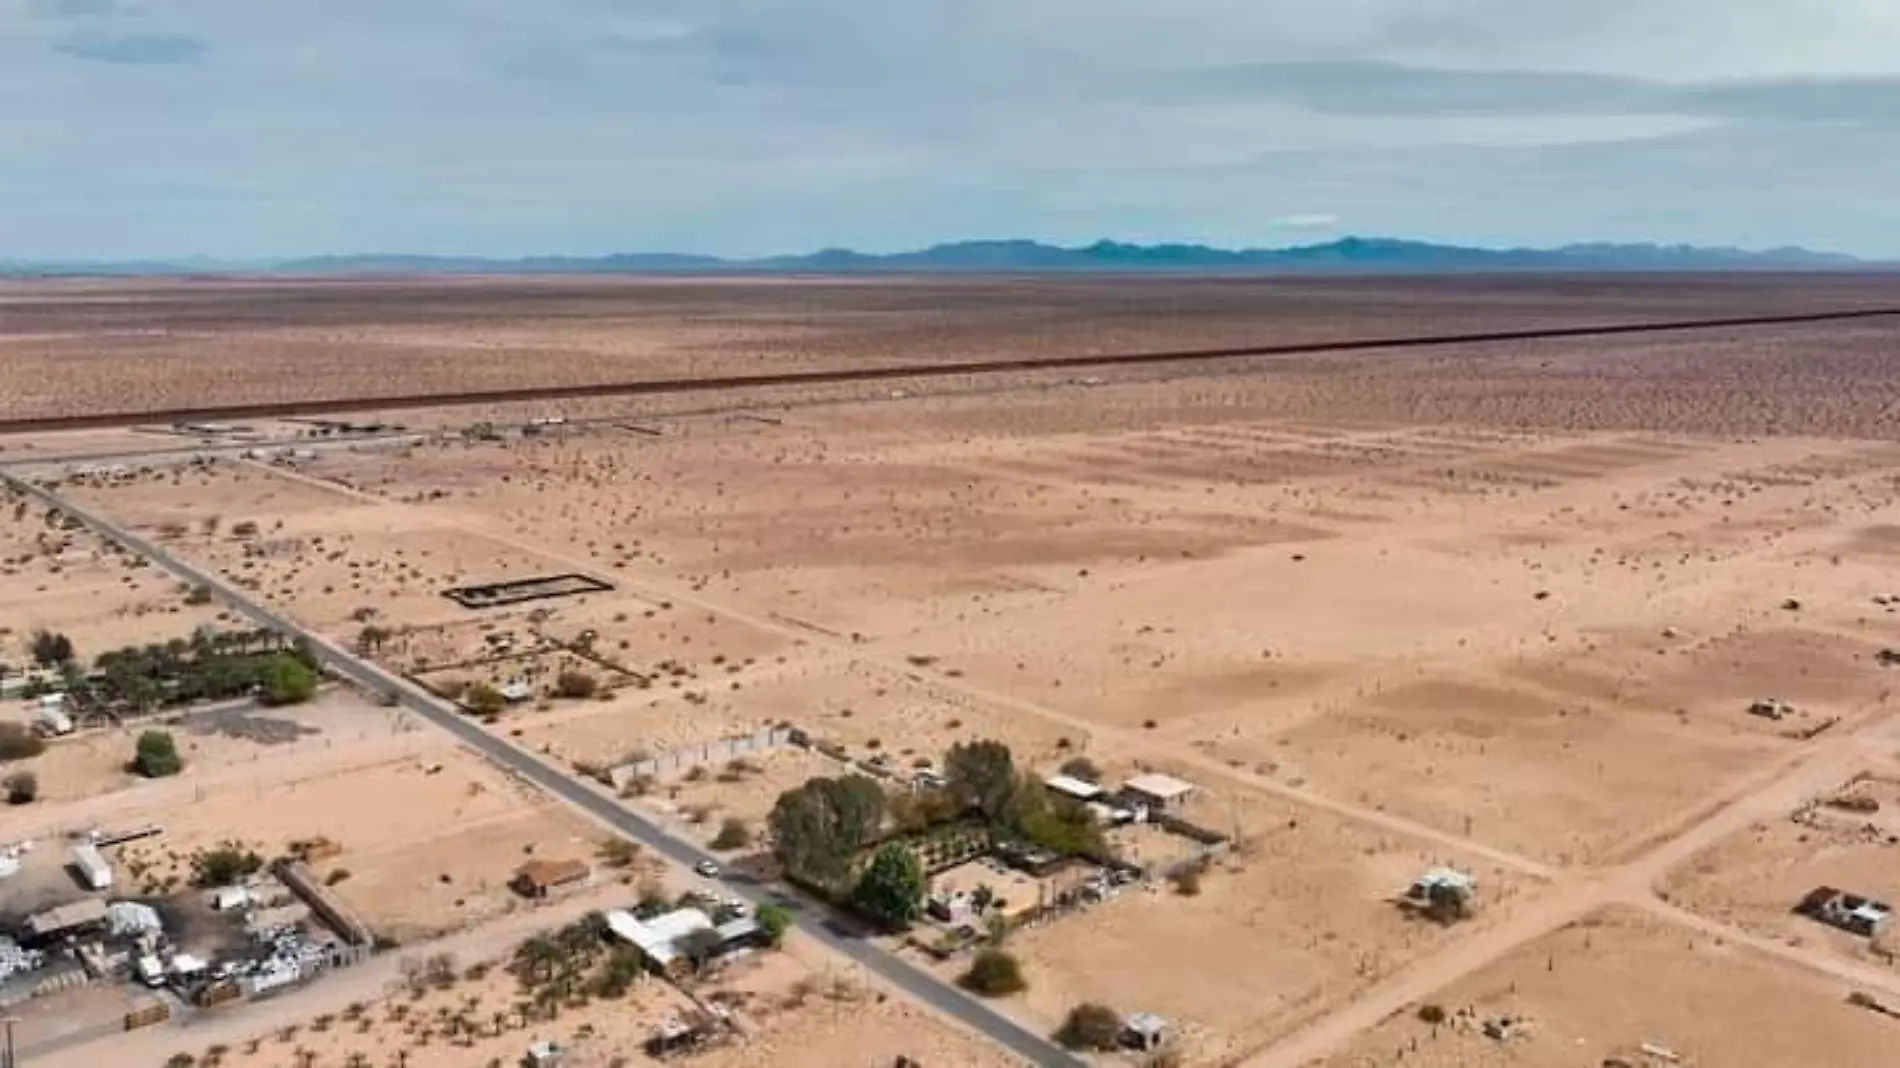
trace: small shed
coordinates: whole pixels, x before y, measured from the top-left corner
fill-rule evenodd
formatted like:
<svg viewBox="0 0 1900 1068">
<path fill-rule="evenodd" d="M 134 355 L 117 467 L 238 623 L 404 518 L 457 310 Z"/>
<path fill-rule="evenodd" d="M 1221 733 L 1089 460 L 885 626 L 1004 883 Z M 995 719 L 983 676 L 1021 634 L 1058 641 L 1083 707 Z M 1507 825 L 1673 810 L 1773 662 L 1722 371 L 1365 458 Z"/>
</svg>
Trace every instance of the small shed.
<svg viewBox="0 0 1900 1068">
<path fill-rule="evenodd" d="M 1103 790 L 1099 785 L 1065 774 L 1058 774 L 1047 777 L 1044 781 L 1045 787 L 1054 792 L 1085 802 L 1094 800 L 1102 794 Z"/>
<path fill-rule="evenodd" d="M 1135 1050 L 1150 1052 L 1159 1049 L 1166 1041 L 1169 1025 L 1166 1019 L 1154 1013 L 1139 1012 L 1129 1015 L 1124 1021 L 1121 1039 L 1124 1045 Z"/>
<path fill-rule="evenodd" d="M 561 1068 L 566 1062 L 566 1050 L 559 1044 L 551 1040 L 538 1040 L 530 1046 L 526 1056 L 526 1063 L 532 1068 Z"/>
<path fill-rule="evenodd" d="M 578 885 L 586 881 L 590 873 L 589 865 L 579 860 L 534 860 L 520 866 L 511 884 L 523 896 L 533 899 L 544 899 L 557 890 Z"/>
<path fill-rule="evenodd" d="M 1163 809 L 1172 804 L 1178 803 L 1197 788 L 1193 784 L 1169 775 L 1157 773 L 1148 773 L 1132 778 L 1124 784 L 1124 793 L 1136 802 L 1155 809 Z"/>
<path fill-rule="evenodd" d="M 214 910 L 224 912 L 240 910 L 249 907 L 252 903 L 252 894 L 248 888 L 241 886 L 227 886 L 216 889 L 212 894 L 211 904 Z"/>
<path fill-rule="evenodd" d="M 1449 867 L 1442 866 L 1432 868 L 1416 879 L 1406 892 L 1406 899 L 1413 903 L 1424 905 L 1432 902 L 1434 890 L 1450 889 L 1469 897 L 1475 894 L 1478 886 L 1475 876 Z"/>
</svg>

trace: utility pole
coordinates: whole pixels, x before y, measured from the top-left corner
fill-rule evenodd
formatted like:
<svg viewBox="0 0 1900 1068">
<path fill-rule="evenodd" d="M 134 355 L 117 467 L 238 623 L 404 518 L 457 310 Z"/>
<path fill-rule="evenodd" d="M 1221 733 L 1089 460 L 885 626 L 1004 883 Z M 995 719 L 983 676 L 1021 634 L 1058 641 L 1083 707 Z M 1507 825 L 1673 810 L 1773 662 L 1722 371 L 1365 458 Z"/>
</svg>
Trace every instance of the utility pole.
<svg viewBox="0 0 1900 1068">
<path fill-rule="evenodd" d="M 4 1024 L 5 1033 L 4 1038 L 4 1059 L 0 1061 L 0 1068 L 16 1068 L 14 1037 L 14 1028 L 17 1018 L 10 1016 L 0 1019 L 0 1023 Z"/>
</svg>

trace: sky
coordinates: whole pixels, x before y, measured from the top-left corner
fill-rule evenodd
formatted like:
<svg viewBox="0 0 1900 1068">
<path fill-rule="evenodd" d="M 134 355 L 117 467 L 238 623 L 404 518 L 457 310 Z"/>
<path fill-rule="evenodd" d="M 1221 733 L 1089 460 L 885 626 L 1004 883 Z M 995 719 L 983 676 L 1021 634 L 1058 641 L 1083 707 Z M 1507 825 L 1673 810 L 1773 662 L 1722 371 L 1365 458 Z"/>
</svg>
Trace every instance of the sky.
<svg viewBox="0 0 1900 1068">
<path fill-rule="evenodd" d="M 271 258 L 370 251 L 505 256 L 655 250 L 756 256 L 839 246 L 887 252 L 965 238 L 1169 241 L 1266 248 L 1360 234 L 1502 246 L 1605 240 L 1812 248 L 1900 259 L 1900 0 L 321 0 L 0 0 L 0 259 Z"/>
</svg>

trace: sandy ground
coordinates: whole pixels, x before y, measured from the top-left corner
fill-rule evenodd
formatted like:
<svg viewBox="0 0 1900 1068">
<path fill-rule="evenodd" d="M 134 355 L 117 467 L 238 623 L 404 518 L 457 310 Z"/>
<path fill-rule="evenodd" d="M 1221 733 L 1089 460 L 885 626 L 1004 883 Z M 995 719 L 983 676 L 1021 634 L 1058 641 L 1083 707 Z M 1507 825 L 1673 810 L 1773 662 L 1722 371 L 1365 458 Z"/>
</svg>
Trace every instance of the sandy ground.
<svg viewBox="0 0 1900 1068">
<path fill-rule="evenodd" d="M 1894 283 L 1876 275 L 1705 278 L 1333 279 L 1244 278 L 864 279 L 677 279 L 597 278 L 326 280 L 319 287 L 291 280 L 6 283 L 6 327 L 0 331 L 0 377 L 13 384 L 0 413 L 7 416 L 221 403 L 591 382 L 899 362 L 925 363 L 1029 353 L 1079 353 L 1188 348 L 1810 310 L 1890 303 Z M 1608 374 L 1598 388 L 1618 387 Z"/>
<path fill-rule="evenodd" d="M 1378 1025 L 1340 1064 L 1375 1064 L 1419 1038 L 1406 1063 L 1598 1063 L 1630 1043 L 1661 1042 L 1705 1064 L 1756 1063 L 1741 1036 L 1779 1019 L 1842 1064 L 1876 1064 L 1860 1036 L 1888 1021 L 1839 1004 L 1865 953 L 1784 911 L 1817 881 L 1893 896 L 1887 833 L 1787 824 L 1791 802 L 1710 831 L 1709 815 L 1780 775 L 1848 774 L 1885 741 L 1894 675 L 1876 655 L 1900 642 L 1892 564 L 1900 549 L 1900 463 L 1888 329 L 1865 324 L 1775 332 L 1279 360 L 979 393 L 939 392 L 655 420 L 643 431 L 580 425 L 533 440 L 328 449 L 291 472 L 237 460 L 64 490 L 231 573 L 310 624 L 348 642 L 367 621 L 395 632 L 376 656 L 411 671 L 479 656 L 497 631 L 580 640 L 636 677 L 604 700 L 529 702 L 504 713 L 494 730 L 567 765 L 603 763 L 786 723 L 908 772 L 962 738 L 998 736 L 1040 772 L 1084 754 L 1116 779 L 1152 767 L 1197 783 L 1196 817 L 1249 843 L 1193 896 L 1138 892 L 1016 937 L 1033 985 L 1004 1009 L 1046 1031 L 1082 998 L 1174 1019 L 1190 1064 L 1268 1059 L 1317 1020 L 1352 1020 L 1306 1048 L 1333 1052 L 1366 1025 L 1351 1005 L 1505 1005 L 1516 982 L 1532 1036 L 1501 1049 L 1449 1026 L 1433 1041 L 1407 1016 Z M 207 802 L 151 794 L 179 842 L 235 836 L 264 843 L 346 827 L 343 893 L 395 931 L 514 923 L 498 885 L 526 855 L 586 849 L 590 835 L 482 767 L 427 750 L 305 766 L 268 792 L 206 748 Z M 353 353 L 422 351 L 490 367 L 470 382 L 497 382 L 543 327 L 567 354 L 543 367 L 550 379 L 667 366 L 655 324 L 440 323 L 474 284 L 369 324 L 347 295 L 318 323 L 246 322 L 289 352 Z M 911 339 L 928 359 L 1012 330 L 1030 347 L 1077 337 L 1070 290 L 1038 288 L 981 328 L 955 322 L 934 342 L 903 317 L 917 293 L 872 287 L 876 313 L 803 331 L 793 363 Z M 734 781 L 666 782 L 638 803 L 709 838 L 725 815 L 758 821 L 777 792 L 829 765 L 813 755 L 774 754 Z M 913 1030 L 895 1003 L 766 1017 L 757 1040 L 774 1061 L 834 1047 L 845 1021 L 897 1037 Z M 1450 931 L 1406 919 L 1389 900 L 1423 869 L 1443 862 L 1476 870 L 1483 886 L 1480 918 Z M 1754 300 L 1820 300 L 1820 289 L 1731 283 L 1611 292 L 1590 307 L 1606 318 Z M 611 581 L 613 591 L 471 612 L 440 596 L 447 585 L 579 571 Z M 1283 291 L 1237 284 L 1221 291 L 1168 290 L 1210 319 L 1200 338 L 1256 329 L 1270 305 L 1216 314 L 1219 302 Z M 676 334 L 687 367 L 716 366 L 779 324 L 764 309 L 723 336 Z M 1499 317 L 1548 320 L 1579 298 L 1558 280 L 1487 295 Z M 1667 906 L 1547 934 L 1601 903 L 1641 899 L 1662 872 Z M 186 287 L 160 299 L 181 332 L 216 303 Z M 138 340 L 158 366 L 191 371 L 184 336 Z M 552 319 L 648 297 L 603 283 Z M 1087 344 L 1120 345 L 1151 329 L 1117 312 Z M 1377 327 L 1418 294 L 1397 283 L 1357 327 Z M 1656 983 L 1677 973 L 1702 1008 L 1686 1012 Z M 1796 708 L 1779 722 L 1748 714 L 1749 703 L 1772 696 Z M 1347 328 L 1307 314 L 1286 319 L 1288 335 Z M 1430 995 L 1435 960 L 1472 976 Z M 1795 1039 L 1772 1038 L 1759 1063 L 1789 1063 Z M 1565 938 L 1604 947 L 1549 965 Z M 289 298 L 266 285 L 217 308 Z M 983 1063 L 951 1043 L 925 1062 Z M 1476 306 L 1439 292 L 1447 324 Z"/>
<path fill-rule="evenodd" d="M 1694 855 L 1667 875 L 1659 888 L 1666 899 L 1697 914 L 1790 946 L 1818 948 L 1854 961 L 1891 967 L 1895 960 L 1890 934 L 1875 940 L 1840 931 L 1794 913 L 1792 907 L 1816 887 L 1827 886 L 1889 902 L 1900 888 L 1900 825 L 1895 822 L 1894 807 L 1900 800 L 1899 766 L 1885 760 L 1821 797 L 1866 797 L 1879 803 L 1880 811 L 1858 812 L 1809 804 L 1779 820 L 1758 822 Z"/>
<path fill-rule="evenodd" d="M 1619 1055 L 1632 1064 L 1657 1063 L 1640 1052 L 1645 1043 L 1671 1052 L 1686 1066 L 1748 1065 L 1763 1068 L 1801 1068 L 1821 1064 L 1872 1068 L 1890 1061 L 1895 1022 L 1847 1003 L 1843 985 L 1777 966 L 1751 952 L 1632 913 L 1614 910 L 1587 919 L 1523 949 L 1480 974 L 1440 992 L 1432 1002 L 1447 1011 L 1447 1022 L 1435 1028 L 1411 1015 L 1395 1017 L 1325 1063 L 1329 1068 L 1543 1066 L 1597 1065 Z M 1502 1044 L 1479 1033 L 1482 1022 L 1507 1016 L 1524 1021 L 1515 1036 Z"/>
</svg>

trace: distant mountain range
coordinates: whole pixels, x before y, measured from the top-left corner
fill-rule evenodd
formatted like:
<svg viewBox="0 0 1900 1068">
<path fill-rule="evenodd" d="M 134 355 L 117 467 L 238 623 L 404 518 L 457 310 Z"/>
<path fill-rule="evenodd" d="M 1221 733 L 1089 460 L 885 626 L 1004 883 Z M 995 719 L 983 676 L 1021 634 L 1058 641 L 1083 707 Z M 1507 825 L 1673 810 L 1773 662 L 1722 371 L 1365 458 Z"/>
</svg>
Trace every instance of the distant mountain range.
<svg viewBox="0 0 1900 1068">
<path fill-rule="evenodd" d="M 292 274 L 315 275 L 715 273 L 720 272 L 849 273 L 1061 272 L 1404 273 L 1510 271 L 1686 271 L 1833 270 L 1877 265 L 1854 257 L 1790 247 L 1765 250 L 1654 244 L 1574 244 L 1552 249 L 1491 249 L 1382 238 L 1347 237 L 1332 242 L 1275 249 L 1225 249 L 1195 244 L 1137 245 L 1104 240 L 1087 246 L 1063 247 L 1030 240 L 990 240 L 947 243 L 916 251 L 880 255 L 832 248 L 808 254 L 748 259 L 665 253 L 624 253 L 595 257 L 529 257 L 516 259 L 449 256 L 363 254 L 268 261 L 0 262 L 0 273 L 19 275 L 81 275 Z"/>
</svg>

